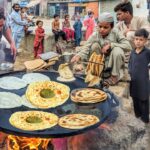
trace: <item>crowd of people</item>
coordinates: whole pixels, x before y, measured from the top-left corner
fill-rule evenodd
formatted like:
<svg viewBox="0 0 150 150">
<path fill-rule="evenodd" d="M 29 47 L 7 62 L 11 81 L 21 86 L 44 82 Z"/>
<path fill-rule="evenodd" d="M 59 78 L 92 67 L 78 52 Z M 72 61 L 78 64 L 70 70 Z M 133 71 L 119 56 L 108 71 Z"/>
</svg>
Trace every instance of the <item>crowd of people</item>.
<svg viewBox="0 0 150 150">
<path fill-rule="evenodd" d="M 133 16 L 133 9 L 132 5 L 129 1 L 125 1 L 118 4 L 114 9 L 116 13 L 117 19 L 116 25 L 112 14 L 108 12 L 101 13 L 97 23 L 94 18 L 94 14 L 91 10 L 87 12 L 87 15 L 82 22 L 80 16 L 76 16 L 75 21 L 72 28 L 70 21 L 70 17 L 67 13 L 62 24 L 62 28 L 60 28 L 60 24 L 59 15 L 55 13 L 52 23 L 52 31 L 55 38 L 56 46 L 60 36 L 65 42 L 75 41 L 75 46 L 81 46 L 80 49 L 77 53 L 71 60 L 72 63 L 78 62 L 84 60 L 88 60 L 92 53 L 95 52 L 98 54 L 105 54 L 105 70 L 103 71 L 109 70 L 110 74 L 110 77 L 104 80 L 104 84 L 115 85 L 122 79 L 124 74 L 125 56 L 125 52 L 131 52 L 129 63 L 129 71 L 131 78 L 131 95 L 133 99 L 135 114 L 137 117 L 141 117 L 144 122 L 149 122 L 148 112 L 149 94 L 149 86 L 148 69 L 148 65 L 150 61 L 150 50 L 146 47 L 150 47 L 150 41 L 149 37 L 150 29 L 150 25 L 147 19 L 137 16 Z M 12 52 L 14 55 L 18 52 L 20 43 L 26 32 L 31 21 L 28 17 L 25 10 L 22 7 L 21 11 L 19 4 L 14 4 L 12 13 L 10 15 L 11 20 L 9 26 L 5 21 L 5 17 L 2 8 L 0 15 L 0 37 L 4 35 L 10 44 L 11 46 Z M 36 23 L 37 27 L 35 31 L 34 48 L 34 57 L 38 58 L 40 54 L 44 52 L 44 48 L 43 44 L 45 33 L 43 26 L 43 21 L 39 20 Z M 82 32 L 82 26 L 86 27 L 85 37 L 86 43 L 82 46 L 79 45 L 83 37 Z M 83 70 L 82 65 L 78 70 Z M 140 73 L 143 71 L 144 75 Z"/>
</svg>

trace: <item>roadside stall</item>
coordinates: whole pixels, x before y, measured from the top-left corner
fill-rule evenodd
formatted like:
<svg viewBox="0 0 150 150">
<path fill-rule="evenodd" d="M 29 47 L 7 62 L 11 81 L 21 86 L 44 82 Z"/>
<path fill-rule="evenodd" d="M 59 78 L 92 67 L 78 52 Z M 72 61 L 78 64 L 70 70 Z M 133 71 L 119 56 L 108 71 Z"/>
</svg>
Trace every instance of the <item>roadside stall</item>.
<svg viewBox="0 0 150 150">
<path fill-rule="evenodd" d="M 10 149 L 16 150 L 15 147 L 16 145 L 18 147 L 22 145 L 20 142 L 24 143 L 28 138 L 21 138 L 23 137 L 27 137 L 38 138 L 45 138 L 41 142 L 45 141 L 49 142 L 51 138 L 59 138 L 63 137 L 72 136 L 83 133 L 98 127 L 100 125 L 106 120 L 109 115 L 111 109 L 109 101 L 110 97 L 106 95 L 102 91 L 93 89 L 93 91 L 102 93 L 102 99 L 97 99 L 99 100 L 94 99 L 87 102 L 83 101 L 78 102 L 78 99 L 75 98 L 75 96 L 79 91 L 88 93 L 87 89 L 87 85 L 83 81 L 83 80 L 77 77 L 75 81 L 70 83 L 61 83 L 63 82 L 58 83 L 57 78 L 59 76 L 58 73 L 50 72 L 38 72 L 39 74 L 47 76 L 51 81 L 46 82 L 51 84 L 54 83 L 58 86 L 63 86 L 63 90 L 65 87 L 67 96 L 66 100 L 62 102 L 56 102 L 60 104 L 55 104 L 47 105 L 43 104 L 40 106 L 36 106 L 38 102 L 35 104 L 29 102 L 31 101 L 26 100 L 27 95 L 29 89 L 32 84 L 28 85 L 23 85 L 22 89 L 15 88 L 17 89 L 10 89 L 14 87 L 8 87 L 6 83 L 3 88 L 1 85 L 1 90 L 0 94 L 2 94 L 0 114 L 0 130 L 5 133 L 9 134 L 8 139 Z M 31 74 L 31 73 L 21 72 L 14 72 L 10 73 L 1 75 L 1 80 L 6 81 L 13 80 L 9 78 L 19 78 L 21 81 L 27 75 Z M 46 127 L 40 127 L 36 129 L 35 127 L 44 125 L 47 121 L 45 119 L 51 119 L 47 122 L 52 121 L 50 126 Z M 49 115 L 47 117 L 42 115 L 43 113 Z M 4 97 L 6 103 L 2 103 L 2 102 Z M 72 124 L 70 121 L 77 121 L 78 121 Z M 33 72 L 31 76 L 36 76 L 36 72 L 34 75 Z M 24 147 L 29 146 L 28 142 Z M 10 98 L 14 102 L 12 103 L 10 102 Z M 17 144 L 16 141 L 21 141 Z M 37 83 L 37 86 L 41 84 Z M 61 92 L 62 88 L 61 90 L 56 92 Z M 48 108 L 52 106 L 54 108 Z M 61 119 L 63 123 L 61 125 Z M 56 105 L 61 105 L 57 107 Z M 15 80 L 19 83 L 19 81 Z M 44 117 L 44 121 L 42 118 Z M 24 93 L 26 96 L 25 98 Z M 45 83 L 42 84 L 45 85 Z"/>
<path fill-rule="evenodd" d="M 26 149 L 30 149 L 32 148 L 45 150 L 52 146 L 51 140 L 55 138 L 62 138 L 81 134 L 98 127 L 105 122 L 110 114 L 112 105 L 111 107 L 112 102 L 116 107 L 118 104 L 114 98 L 109 90 L 103 89 L 102 83 L 100 78 L 96 78 L 96 82 L 89 83 L 91 79 L 91 75 L 86 76 L 82 74 L 70 72 L 68 64 L 64 63 L 64 57 L 61 56 L 56 62 L 50 70 L 44 70 L 36 72 L 33 72 L 33 70 L 22 71 L 10 72 L 4 73 L 0 75 L 0 93 L 1 97 L 0 102 L 0 130 L 3 132 L 8 134 L 7 141 L 7 146 L 9 150 Z M 89 73 L 94 71 L 95 66 L 91 67 L 91 62 L 93 65 L 94 57 L 96 56 L 92 56 L 90 62 L 86 62 Z M 97 65 L 96 74 L 97 76 L 101 74 L 103 68 L 99 67 L 97 71 L 99 64 L 95 62 L 95 65 Z M 88 87 L 89 84 L 92 84 L 92 87 Z M 100 84 L 96 84 L 98 80 Z M 85 82 L 85 77 L 88 82 Z M 66 63 L 66 56 L 65 61 Z"/>
</svg>

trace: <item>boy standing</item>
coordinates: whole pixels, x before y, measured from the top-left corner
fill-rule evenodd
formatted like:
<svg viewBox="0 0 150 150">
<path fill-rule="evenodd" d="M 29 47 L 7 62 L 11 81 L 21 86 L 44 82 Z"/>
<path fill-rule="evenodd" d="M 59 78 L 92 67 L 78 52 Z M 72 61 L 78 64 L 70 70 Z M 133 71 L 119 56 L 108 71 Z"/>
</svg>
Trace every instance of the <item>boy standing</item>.
<svg viewBox="0 0 150 150">
<path fill-rule="evenodd" d="M 82 37 L 82 23 L 80 19 L 80 16 L 77 16 L 77 18 L 73 26 L 74 27 L 75 35 L 75 46 L 80 46 L 80 44 Z"/>
<path fill-rule="evenodd" d="M 150 122 L 149 121 L 149 72 L 148 65 L 150 62 L 150 51 L 149 49 L 145 47 L 149 34 L 145 29 L 140 29 L 135 32 L 134 42 L 135 46 L 135 48 L 131 53 L 130 59 L 129 62 L 129 73 L 131 77 L 130 92 L 130 94 L 133 100 L 133 103 L 135 115 L 137 117 L 141 117 L 141 120 L 146 123 Z"/>
</svg>

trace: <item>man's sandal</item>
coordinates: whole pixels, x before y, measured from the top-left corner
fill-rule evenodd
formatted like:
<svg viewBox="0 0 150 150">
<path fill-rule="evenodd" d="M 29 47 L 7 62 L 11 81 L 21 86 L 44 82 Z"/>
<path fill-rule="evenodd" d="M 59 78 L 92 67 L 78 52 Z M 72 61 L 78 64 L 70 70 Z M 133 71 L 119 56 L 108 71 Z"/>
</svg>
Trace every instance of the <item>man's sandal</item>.
<svg viewBox="0 0 150 150">
<path fill-rule="evenodd" d="M 111 76 L 111 77 L 105 80 L 104 81 L 104 85 L 114 86 L 118 84 L 119 80 L 118 80 Z"/>
</svg>

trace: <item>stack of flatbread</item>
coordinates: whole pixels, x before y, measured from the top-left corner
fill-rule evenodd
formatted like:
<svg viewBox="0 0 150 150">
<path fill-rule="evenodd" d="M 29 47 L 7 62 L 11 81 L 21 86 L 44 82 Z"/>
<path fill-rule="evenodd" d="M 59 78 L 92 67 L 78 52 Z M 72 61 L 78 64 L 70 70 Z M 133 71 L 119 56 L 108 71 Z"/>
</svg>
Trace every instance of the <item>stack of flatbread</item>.
<svg viewBox="0 0 150 150">
<path fill-rule="evenodd" d="M 36 60 L 26 61 L 24 64 L 27 70 L 36 71 L 41 69 L 45 66 L 46 66 L 47 63 L 45 62 L 41 59 L 34 59 Z"/>
<path fill-rule="evenodd" d="M 69 67 L 68 63 L 64 63 L 66 64 L 61 64 L 58 69 L 58 70 L 60 77 L 57 78 L 58 80 L 63 82 L 64 81 L 65 82 L 74 81 L 75 79 L 73 74 L 70 68 Z"/>
<path fill-rule="evenodd" d="M 94 52 L 91 56 L 89 60 L 89 62 L 86 69 L 86 75 L 87 73 L 85 80 L 86 83 L 89 83 L 88 86 L 91 87 L 97 84 L 99 84 L 100 80 L 101 82 L 101 77 L 100 77 L 104 67 L 104 54 L 97 54 Z"/>
<path fill-rule="evenodd" d="M 59 54 L 58 54 L 54 52 L 47 52 L 39 55 L 41 59 L 47 62 L 46 66 L 43 67 L 46 68 L 47 68 L 55 64 L 57 60 L 58 62 L 59 58 Z"/>
<path fill-rule="evenodd" d="M 59 59 L 59 56 L 54 56 L 56 57 L 53 57 L 47 60 L 47 64 L 43 67 L 46 68 L 47 68 L 53 65 L 55 65 L 56 61 L 60 60 Z"/>
<path fill-rule="evenodd" d="M 39 55 L 41 59 L 45 61 L 48 60 L 52 59 L 59 56 L 57 53 L 50 51 L 52 52 L 47 52 Z"/>
</svg>

